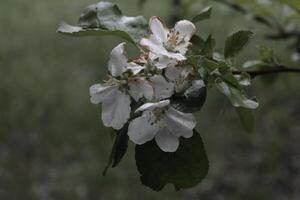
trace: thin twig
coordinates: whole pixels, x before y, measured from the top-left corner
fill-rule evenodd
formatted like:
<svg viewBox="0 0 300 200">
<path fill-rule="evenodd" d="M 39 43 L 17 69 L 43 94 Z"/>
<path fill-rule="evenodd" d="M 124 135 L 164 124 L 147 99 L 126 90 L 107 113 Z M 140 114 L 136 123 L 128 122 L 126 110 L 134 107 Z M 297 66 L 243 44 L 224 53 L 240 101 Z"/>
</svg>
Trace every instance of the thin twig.
<svg viewBox="0 0 300 200">
<path fill-rule="evenodd" d="M 242 73 L 244 72 L 248 73 L 251 77 L 252 78 L 254 78 L 258 76 L 269 75 L 283 73 L 300 73 L 300 68 L 296 68 L 283 66 L 277 66 L 275 67 L 269 67 L 269 69 L 257 70 L 238 70 L 232 71 L 232 73 L 237 75 Z"/>
</svg>

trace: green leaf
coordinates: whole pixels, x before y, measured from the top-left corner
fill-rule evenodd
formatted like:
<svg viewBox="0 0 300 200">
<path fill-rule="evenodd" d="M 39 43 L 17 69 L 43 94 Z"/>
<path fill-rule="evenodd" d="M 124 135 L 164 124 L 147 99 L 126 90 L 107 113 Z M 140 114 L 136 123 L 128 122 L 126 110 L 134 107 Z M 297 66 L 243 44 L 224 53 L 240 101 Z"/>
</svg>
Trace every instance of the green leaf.
<svg viewBox="0 0 300 200">
<path fill-rule="evenodd" d="M 239 31 L 235 33 L 234 33 L 228 37 L 227 37 L 225 45 L 224 54 L 224 55 L 226 59 L 235 57 L 246 45 L 254 35 L 254 33 L 250 31 Z"/>
<path fill-rule="evenodd" d="M 193 54 L 199 54 L 199 53 L 204 46 L 205 42 L 200 36 L 196 35 L 195 35 L 191 38 L 190 42 L 192 43 L 191 49 L 193 53 L 194 52 Z"/>
<path fill-rule="evenodd" d="M 252 85 L 251 84 L 251 77 L 248 73 L 244 72 L 240 73 L 242 74 L 236 75 L 234 76 L 237 80 L 239 84 L 239 85 L 246 86 Z"/>
<path fill-rule="evenodd" d="M 211 7 L 206 7 L 208 8 L 203 9 L 200 13 L 193 18 L 192 21 L 194 23 L 205 20 L 210 18 L 212 9 Z"/>
<path fill-rule="evenodd" d="M 209 35 L 205 42 L 204 41 L 204 45 L 201 52 L 201 55 L 208 56 L 206 57 L 212 58 L 213 56 L 213 55 L 215 44 L 216 43 L 214 37 L 213 39 L 212 35 Z"/>
<path fill-rule="evenodd" d="M 273 64 L 277 62 L 277 60 L 273 49 L 272 48 L 261 45 L 262 46 L 258 46 L 259 52 L 259 56 L 260 60 L 264 62 L 265 63 L 269 64 Z"/>
<path fill-rule="evenodd" d="M 254 111 L 250 109 L 238 107 L 237 109 L 236 107 L 236 111 L 240 119 L 245 131 L 249 133 L 253 133 L 255 129 L 255 124 Z"/>
<path fill-rule="evenodd" d="M 182 112 L 189 113 L 197 112 L 200 111 L 206 100 L 207 92 L 207 91 L 206 87 L 198 88 L 193 88 L 192 86 L 186 90 L 183 94 L 179 95 L 174 95 L 171 99 L 171 105 L 178 110 Z"/>
<path fill-rule="evenodd" d="M 114 167 L 113 168 L 117 166 L 122 159 L 126 153 L 128 146 L 128 142 L 129 138 L 127 133 L 128 131 L 128 129 L 129 123 L 126 123 L 123 128 L 117 131 L 116 136 L 112 150 L 109 158 L 108 163 L 106 167 L 103 172 L 104 177 L 105 176 L 110 166 Z"/>
<path fill-rule="evenodd" d="M 260 60 L 249 60 L 251 61 L 247 61 L 243 64 L 242 68 L 246 68 L 244 69 L 249 68 L 259 67 L 265 64 L 265 63 Z"/>
<path fill-rule="evenodd" d="M 147 22 L 145 18 L 141 16 L 133 17 L 124 16 L 121 11 L 116 4 L 108 2 L 100 2 L 100 3 L 92 5 L 86 8 L 80 16 L 77 26 L 71 26 L 64 22 L 61 23 L 57 31 L 58 32 L 66 35 L 75 36 L 103 36 L 112 35 L 120 37 L 134 44 L 144 37 L 148 34 L 148 27 Z"/>
<path fill-rule="evenodd" d="M 194 132 L 193 137 L 187 139 L 185 138 L 180 138 L 180 145 L 176 152 L 172 153 L 167 153 L 162 151 L 156 144 L 154 140 L 150 141 L 143 145 L 137 145 L 136 148 L 136 155 L 135 153 L 137 167 L 141 175 L 141 180 L 143 184 L 153 189 L 154 190 L 159 191 L 163 189 L 165 185 L 169 183 L 174 185 L 175 189 L 178 190 L 182 188 L 187 188 L 194 187 L 204 179 L 208 172 L 208 161 L 202 140 L 202 139 L 195 129 Z"/>
<path fill-rule="evenodd" d="M 241 107 L 251 109 L 255 109 L 257 108 L 259 104 L 255 101 L 248 98 L 247 97 L 244 93 L 244 91 L 238 89 L 227 83 L 220 78 L 218 78 L 217 80 L 216 78 L 216 83 L 215 83 L 220 92 L 221 92 L 228 97 L 234 107 Z"/>
</svg>

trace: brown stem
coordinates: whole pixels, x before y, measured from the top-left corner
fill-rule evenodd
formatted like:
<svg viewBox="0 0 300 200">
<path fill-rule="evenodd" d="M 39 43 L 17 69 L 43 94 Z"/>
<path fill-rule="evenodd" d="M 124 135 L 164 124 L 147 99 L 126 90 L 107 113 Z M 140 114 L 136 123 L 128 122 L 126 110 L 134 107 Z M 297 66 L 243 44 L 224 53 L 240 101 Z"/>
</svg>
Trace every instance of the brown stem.
<svg viewBox="0 0 300 200">
<path fill-rule="evenodd" d="M 283 73 L 300 73 L 300 68 L 295 68 L 283 66 L 277 66 L 275 67 L 270 67 L 269 69 L 257 70 L 248 70 L 240 71 L 238 70 L 232 71 L 232 73 L 237 75 L 242 73 L 244 72 L 248 73 L 251 77 L 252 78 L 254 78 L 258 76 L 267 75 Z"/>
</svg>

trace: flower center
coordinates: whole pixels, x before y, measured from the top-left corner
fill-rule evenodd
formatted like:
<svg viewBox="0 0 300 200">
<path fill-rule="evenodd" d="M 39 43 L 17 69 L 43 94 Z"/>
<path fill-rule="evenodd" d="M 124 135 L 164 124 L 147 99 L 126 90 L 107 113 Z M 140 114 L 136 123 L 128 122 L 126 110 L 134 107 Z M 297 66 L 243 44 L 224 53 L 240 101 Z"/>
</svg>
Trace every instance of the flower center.
<svg viewBox="0 0 300 200">
<path fill-rule="evenodd" d="M 178 43 L 178 37 L 179 33 L 174 31 L 175 30 L 171 30 L 169 34 L 168 32 L 167 39 L 167 41 L 168 42 L 164 43 L 164 47 L 169 51 L 173 52 L 177 51 L 175 50 Z"/>
</svg>

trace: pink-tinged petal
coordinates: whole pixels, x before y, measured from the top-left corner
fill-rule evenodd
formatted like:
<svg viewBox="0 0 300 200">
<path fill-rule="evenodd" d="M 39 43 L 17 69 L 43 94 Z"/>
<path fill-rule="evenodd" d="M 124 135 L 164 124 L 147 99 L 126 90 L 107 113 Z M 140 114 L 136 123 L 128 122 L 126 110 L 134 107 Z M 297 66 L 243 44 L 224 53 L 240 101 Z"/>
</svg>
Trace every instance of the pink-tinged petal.
<svg viewBox="0 0 300 200">
<path fill-rule="evenodd" d="M 122 75 L 126 70 L 127 62 L 128 60 L 125 54 L 125 44 L 127 43 L 121 43 L 113 49 L 110 55 L 110 59 L 108 65 L 108 69 L 112 76 L 117 77 Z"/>
</svg>

